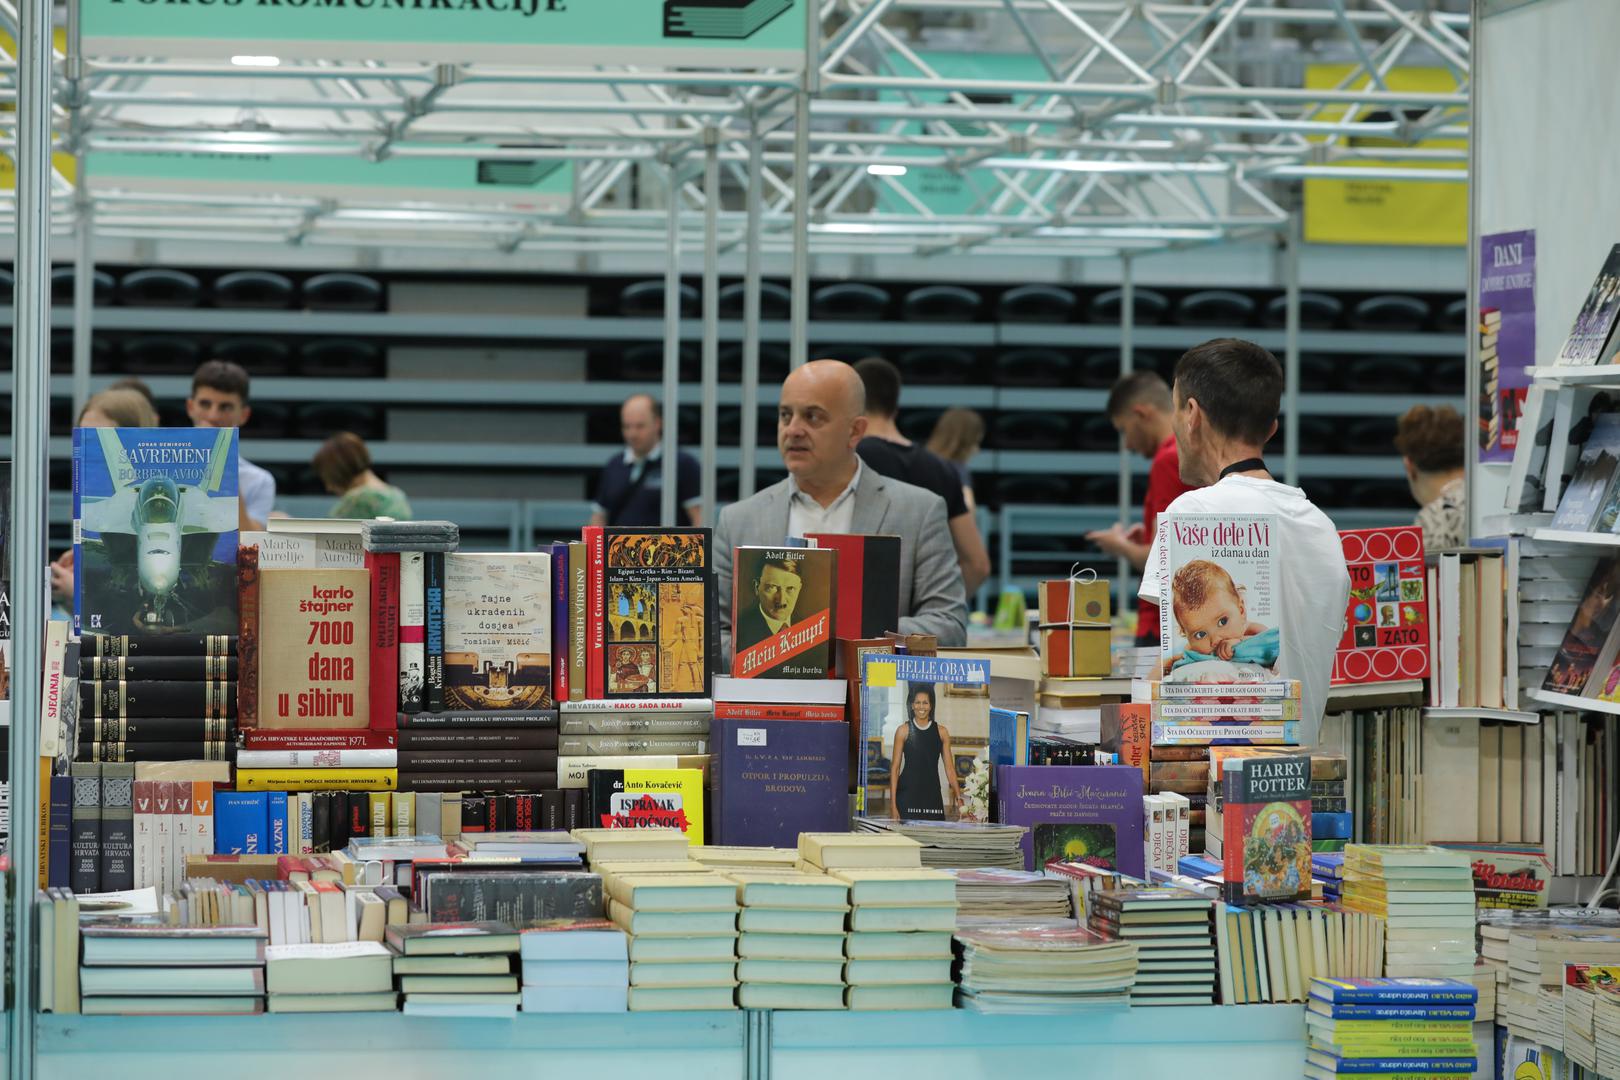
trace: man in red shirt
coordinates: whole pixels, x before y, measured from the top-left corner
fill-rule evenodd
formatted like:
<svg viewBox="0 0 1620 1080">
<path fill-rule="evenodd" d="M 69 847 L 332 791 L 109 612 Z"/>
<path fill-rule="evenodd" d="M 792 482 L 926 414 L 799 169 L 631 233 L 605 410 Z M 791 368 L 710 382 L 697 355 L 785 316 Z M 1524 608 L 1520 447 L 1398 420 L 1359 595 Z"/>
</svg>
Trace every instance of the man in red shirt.
<svg viewBox="0 0 1620 1080">
<path fill-rule="evenodd" d="M 1142 523 L 1128 528 L 1119 522 L 1109 529 L 1091 532 L 1086 536 L 1108 554 L 1128 559 L 1137 572 L 1144 569 L 1160 512 L 1191 486 L 1181 481 L 1172 419 L 1173 403 L 1170 387 L 1153 371 L 1139 371 L 1121 377 L 1112 388 L 1106 406 L 1110 421 L 1121 435 L 1127 449 L 1151 459 Z M 1138 598 L 1137 646 L 1155 646 L 1159 640 L 1158 607 Z"/>
</svg>

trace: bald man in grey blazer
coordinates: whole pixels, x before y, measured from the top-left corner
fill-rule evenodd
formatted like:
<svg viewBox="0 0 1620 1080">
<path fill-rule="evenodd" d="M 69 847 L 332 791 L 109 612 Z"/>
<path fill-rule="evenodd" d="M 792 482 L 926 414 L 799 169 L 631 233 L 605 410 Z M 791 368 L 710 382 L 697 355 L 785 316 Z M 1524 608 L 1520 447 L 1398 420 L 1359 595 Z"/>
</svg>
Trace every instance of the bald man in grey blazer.
<svg viewBox="0 0 1620 1080">
<path fill-rule="evenodd" d="M 778 417 L 778 444 L 790 477 L 722 510 L 715 529 L 714 558 L 718 585 L 723 665 L 729 670 L 732 654 L 730 615 L 734 548 L 740 546 L 781 546 L 787 537 L 815 532 L 898 535 L 901 539 L 899 632 L 935 635 L 941 647 L 965 645 L 967 606 L 964 585 L 945 515 L 945 504 L 937 494 L 881 475 L 863 465 L 854 449 L 866 431 L 864 388 L 853 368 L 841 361 L 818 359 L 792 372 L 782 385 Z"/>
</svg>

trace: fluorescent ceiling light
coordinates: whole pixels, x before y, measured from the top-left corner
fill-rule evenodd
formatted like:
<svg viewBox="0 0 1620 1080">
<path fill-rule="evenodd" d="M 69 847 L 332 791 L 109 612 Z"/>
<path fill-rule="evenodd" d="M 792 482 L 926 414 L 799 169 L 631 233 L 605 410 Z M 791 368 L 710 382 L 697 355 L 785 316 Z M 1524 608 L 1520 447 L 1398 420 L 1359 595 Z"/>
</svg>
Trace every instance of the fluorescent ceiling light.
<svg viewBox="0 0 1620 1080">
<path fill-rule="evenodd" d="M 907 174 L 908 170 L 906 166 L 893 164 L 874 164 L 867 165 L 866 170 L 869 175 L 880 176 L 903 176 Z"/>
<path fill-rule="evenodd" d="M 230 58 L 233 65 L 247 67 L 278 67 L 281 62 L 279 57 L 266 55 L 235 55 Z"/>
</svg>

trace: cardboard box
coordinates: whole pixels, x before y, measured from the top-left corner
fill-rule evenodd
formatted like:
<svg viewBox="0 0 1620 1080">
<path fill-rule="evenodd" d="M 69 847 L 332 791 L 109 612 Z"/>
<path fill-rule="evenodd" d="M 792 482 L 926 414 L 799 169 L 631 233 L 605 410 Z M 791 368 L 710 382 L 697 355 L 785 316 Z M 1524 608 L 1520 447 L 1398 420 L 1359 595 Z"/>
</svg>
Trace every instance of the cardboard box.
<svg viewBox="0 0 1620 1080">
<path fill-rule="evenodd" d="M 1109 623 L 1111 619 L 1111 591 L 1109 580 L 1096 578 L 1088 579 L 1069 578 L 1038 582 L 1039 622 L 1042 627 L 1074 624 Z"/>
<path fill-rule="evenodd" d="M 1106 623 L 1097 624 L 1044 627 L 1040 630 L 1042 673 L 1047 676 L 1058 677 L 1091 676 L 1104 678 L 1111 673 L 1111 626 Z"/>
</svg>

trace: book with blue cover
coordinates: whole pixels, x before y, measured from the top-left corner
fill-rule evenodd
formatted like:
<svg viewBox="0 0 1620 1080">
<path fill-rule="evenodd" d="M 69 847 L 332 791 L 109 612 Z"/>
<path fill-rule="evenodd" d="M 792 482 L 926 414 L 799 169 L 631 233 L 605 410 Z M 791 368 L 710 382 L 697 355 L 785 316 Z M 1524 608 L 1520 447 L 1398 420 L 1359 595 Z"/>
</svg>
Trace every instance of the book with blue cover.
<svg viewBox="0 0 1620 1080">
<path fill-rule="evenodd" d="M 1451 979 L 1427 978 L 1358 978 L 1315 978 L 1312 983 L 1310 997 L 1333 1004 L 1409 1004 L 1425 1002 L 1442 1003 L 1475 1003 L 1478 998 L 1478 989 L 1470 983 Z"/>
<path fill-rule="evenodd" d="M 1310 1013 L 1339 1020 L 1438 1021 L 1474 1021 L 1476 1014 L 1475 1005 L 1463 1003 L 1443 1004 L 1336 1004 L 1313 998 L 1306 1007 Z"/>
<path fill-rule="evenodd" d="M 990 666 L 988 660 L 875 653 L 862 656 L 860 672 L 860 730 L 856 782 L 857 815 L 910 821 L 989 820 L 989 760 Z M 973 785 L 966 783 L 976 770 L 982 775 Z"/>
<path fill-rule="evenodd" d="M 73 509 L 75 528 L 75 595 L 73 628 L 76 634 L 204 635 L 237 633 L 238 458 L 236 429 L 86 428 L 73 431 Z"/>
</svg>

